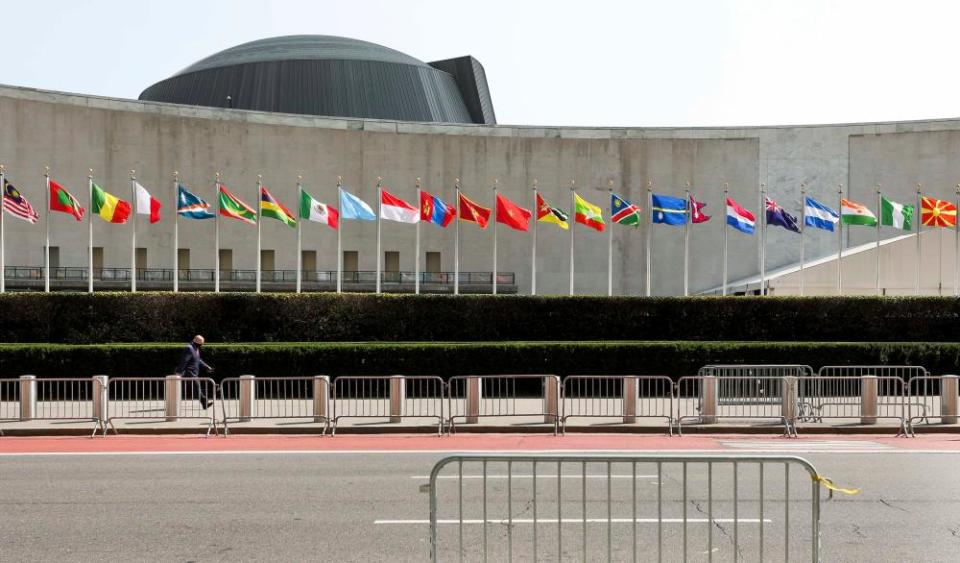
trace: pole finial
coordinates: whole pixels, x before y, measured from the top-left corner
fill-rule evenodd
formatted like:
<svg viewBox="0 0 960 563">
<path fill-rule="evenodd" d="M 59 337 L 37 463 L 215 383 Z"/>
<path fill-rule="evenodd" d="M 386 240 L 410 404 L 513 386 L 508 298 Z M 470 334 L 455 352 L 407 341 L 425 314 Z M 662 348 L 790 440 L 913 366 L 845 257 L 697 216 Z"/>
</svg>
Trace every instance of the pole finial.
<svg viewBox="0 0 960 563">
<path fill-rule="evenodd" d="M 608 187 L 612 188 L 614 184 L 614 183 L 613 179 L 608 179 Z"/>
<path fill-rule="evenodd" d="M 5 166 L 2 164 L 0 164 L 0 173 L 6 172 L 5 171 Z"/>
<path fill-rule="evenodd" d="M 337 177 L 337 181 L 339 185 L 342 181 L 342 176 L 338 175 Z"/>
<path fill-rule="evenodd" d="M 652 180 L 648 180 L 647 185 L 648 189 L 651 189 L 653 185 L 653 181 Z"/>
<path fill-rule="evenodd" d="M 135 173 L 136 173 L 135 169 L 131 169 L 130 172 L 131 177 L 135 177 Z M 0 166 L 1 169 L 3 167 L 1 166 Z"/>
<path fill-rule="evenodd" d="M 297 179 L 298 179 L 298 183 L 302 182 L 303 177 L 302 174 L 298 174 Z"/>
<path fill-rule="evenodd" d="M 262 174 L 258 174 L 257 177 L 258 178 L 258 182 L 262 182 Z"/>
<path fill-rule="evenodd" d="M 94 169 L 90 168 L 88 170 L 88 178 L 92 178 L 93 176 L 93 170 Z"/>
<path fill-rule="evenodd" d="M 535 178 L 533 180 L 533 185 L 534 189 L 536 189 L 538 185 L 538 180 L 539 179 Z M 960 186 L 960 184 L 957 185 Z"/>
<path fill-rule="evenodd" d="M 178 178 L 179 172 L 176 170 L 173 171 L 173 176 L 175 180 Z"/>
<path fill-rule="evenodd" d="M 691 181 L 687 180 L 686 183 L 686 189 L 687 187 L 688 191 L 691 186 Z"/>
<path fill-rule="evenodd" d="M 49 164 L 44 167 L 45 168 L 45 172 L 44 174 L 45 176 L 49 176 L 50 168 Z"/>
</svg>

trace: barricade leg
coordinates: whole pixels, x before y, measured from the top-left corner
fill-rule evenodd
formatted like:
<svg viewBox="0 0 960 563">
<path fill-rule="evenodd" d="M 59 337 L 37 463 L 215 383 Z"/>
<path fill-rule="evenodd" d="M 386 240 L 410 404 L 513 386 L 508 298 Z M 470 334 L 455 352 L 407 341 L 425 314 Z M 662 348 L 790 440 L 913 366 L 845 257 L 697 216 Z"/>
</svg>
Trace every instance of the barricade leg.
<svg viewBox="0 0 960 563">
<path fill-rule="evenodd" d="M 466 379 L 465 408 L 465 424 L 477 424 L 480 412 L 480 407 L 482 399 L 482 383 L 480 377 L 471 377 Z"/>
<path fill-rule="evenodd" d="M 960 376 L 951 375 L 941 377 L 941 422 L 944 424 L 957 424 L 960 407 L 958 404 L 958 391 L 960 391 Z"/>
<path fill-rule="evenodd" d="M 329 415 L 328 411 L 330 382 L 328 376 L 315 376 L 313 379 L 313 408 L 314 422 L 324 422 L 324 434 L 329 424 Z"/>
<path fill-rule="evenodd" d="M 622 378 L 622 398 L 623 404 L 622 408 L 624 424 L 634 424 L 636 421 L 638 402 L 638 380 L 634 378 Z"/>
<path fill-rule="evenodd" d="M 556 433 L 559 416 L 559 408 L 560 382 L 559 377 L 546 377 L 544 383 L 545 387 L 544 392 L 544 423 L 550 423 L 554 424 Z"/>
<path fill-rule="evenodd" d="M 783 417 L 786 428 L 786 434 L 789 436 L 796 436 L 796 420 L 798 413 L 798 389 L 796 376 L 786 376 L 782 378 L 782 395 L 781 414 Z"/>
<path fill-rule="evenodd" d="M 249 422 L 255 414 L 256 384 L 254 375 L 241 375 L 239 385 L 239 415 L 238 420 L 241 422 Z"/>
<path fill-rule="evenodd" d="M 878 381 L 877 376 L 871 375 L 866 375 L 861 377 L 861 425 L 873 425 L 877 423 L 878 405 Z"/>
<path fill-rule="evenodd" d="M 165 414 L 167 422 L 172 422 L 177 420 L 179 416 L 179 409 L 182 395 L 181 376 L 175 375 L 170 375 L 165 377 L 164 402 Z"/>
<path fill-rule="evenodd" d="M 714 424 L 718 421 L 716 417 L 718 408 L 718 387 L 717 376 L 704 376 L 701 382 L 700 405 L 700 424 Z"/>
<path fill-rule="evenodd" d="M 389 419 L 390 423 L 400 423 L 403 415 L 403 406 L 405 399 L 405 381 L 403 377 L 391 377 L 389 381 L 389 401 L 390 415 Z"/>
<path fill-rule="evenodd" d="M 32 375 L 25 375 L 19 377 L 20 391 L 20 421 L 27 421 L 31 420 L 36 416 L 37 402 L 37 385 L 36 376 Z"/>
<path fill-rule="evenodd" d="M 102 429 L 104 435 L 106 435 L 106 430 L 105 421 L 109 418 L 108 407 L 108 376 L 102 375 L 93 376 L 92 391 L 93 410 L 92 414 L 96 421 L 92 436 L 96 435 L 97 431 Z"/>
</svg>

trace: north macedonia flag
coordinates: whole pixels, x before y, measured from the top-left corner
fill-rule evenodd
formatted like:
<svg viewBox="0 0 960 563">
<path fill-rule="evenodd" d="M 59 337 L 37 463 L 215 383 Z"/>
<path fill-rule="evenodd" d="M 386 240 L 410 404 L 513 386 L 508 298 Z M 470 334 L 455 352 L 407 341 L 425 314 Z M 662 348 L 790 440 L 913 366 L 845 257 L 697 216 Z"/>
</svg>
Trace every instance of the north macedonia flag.
<svg viewBox="0 0 960 563">
<path fill-rule="evenodd" d="M 921 217 L 922 225 L 926 226 L 943 227 L 956 227 L 957 221 L 957 209 L 956 205 L 948 201 L 935 199 L 928 197 L 921 197 Z"/>
</svg>

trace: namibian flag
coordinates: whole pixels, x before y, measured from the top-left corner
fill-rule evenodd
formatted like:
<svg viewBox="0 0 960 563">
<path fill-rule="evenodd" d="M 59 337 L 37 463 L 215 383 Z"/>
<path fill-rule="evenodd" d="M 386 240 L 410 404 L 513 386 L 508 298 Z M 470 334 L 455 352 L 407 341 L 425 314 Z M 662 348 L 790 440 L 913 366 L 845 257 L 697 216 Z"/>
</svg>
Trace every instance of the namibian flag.
<svg viewBox="0 0 960 563">
<path fill-rule="evenodd" d="M 256 224 L 256 220 L 257 214 L 252 208 L 232 194 L 225 185 L 220 184 L 219 189 L 219 214 L 225 216 L 234 218 L 249 224 Z"/>
<path fill-rule="evenodd" d="M 638 226 L 639 222 L 641 208 L 635 205 L 615 194 L 611 193 L 611 221 L 615 223 Z"/>
<path fill-rule="evenodd" d="M 274 218 L 283 222 L 292 228 L 296 228 L 296 220 L 290 211 L 271 195 L 266 187 L 261 186 L 261 194 L 260 206 L 261 216 Z"/>
<path fill-rule="evenodd" d="M 104 220 L 112 223 L 121 224 L 126 222 L 130 215 L 131 211 L 131 206 L 129 202 L 122 200 L 104 191 L 101 187 L 94 183 L 91 183 L 91 211 L 97 214 Z"/>
</svg>

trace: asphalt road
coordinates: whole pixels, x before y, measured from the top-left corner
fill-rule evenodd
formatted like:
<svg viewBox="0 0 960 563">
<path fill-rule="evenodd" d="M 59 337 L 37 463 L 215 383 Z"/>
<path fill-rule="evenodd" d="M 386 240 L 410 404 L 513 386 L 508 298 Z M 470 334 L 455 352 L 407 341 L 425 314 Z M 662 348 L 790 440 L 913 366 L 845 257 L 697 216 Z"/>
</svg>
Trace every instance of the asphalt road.
<svg viewBox="0 0 960 563">
<path fill-rule="evenodd" d="M 256 452 L 250 453 L 211 453 L 0 456 L 0 561 L 424 561 L 428 559 L 428 525 L 414 522 L 428 519 L 428 495 L 418 489 L 442 453 L 337 453 Z M 839 484 L 861 487 L 861 495 L 840 497 L 823 504 L 823 557 L 825 561 L 960 561 L 960 453 L 875 452 L 802 454 Z M 491 561 L 504 559 L 506 541 L 512 542 L 516 560 L 527 560 L 532 527 L 520 522 L 509 539 L 503 525 L 490 525 Z M 782 561 L 783 504 L 778 505 L 768 497 L 766 559 Z M 572 467 L 562 479 L 565 490 L 561 518 L 580 516 L 582 479 Z M 714 529 L 714 561 L 733 560 L 730 520 Z M 589 516 L 603 518 L 606 479 L 588 477 Z M 540 519 L 556 510 L 556 478 L 540 478 Z M 477 470 L 465 468 L 469 518 L 480 518 Z M 601 525 L 590 524 L 589 560 L 605 560 L 605 531 Z M 716 512 L 731 516 L 726 472 L 716 471 Z M 556 560 L 554 525 L 544 524 L 538 534 L 542 560 Z M 518 500 L 530 493 L 529 465 L 513 467 L 512 493 Z M 655 560 L 654 524 L 640 523 L 641 560 Z M 564 526 L 567 558 L 580 558 L 579 523 Z M 689 560 L 707 560 L 702 524 L 690 537 Z M 633 481 L 628 466 L 614 468 L 613 496 L 620 496 Z M 679 560 L 678 525 L 666 526 L 667 560 Z M 468 560 L 477 560 L 481 525 L 467 526 Z M 457 498 L 453 481 L 443 483 L 446 517 L 454 517 Z M 490 492 L 505 492 L 504 468 L 489 467 Z M 641 467 L 640 497 L 651 498 L 658 482 Z M 757 524 L 743 520 L 739 540 L 755 544 Z M 809 524 L 800 501 L 791 521 L 798 531 Z M 631 524 L 618 524 L 612 535 L 616 541 L 630 534 Z M 740 519 L 757 518 L 756 503 L 741 510 Z M 744 549 L 741 561 L 759 561 L 759 551 Z M 517 505 L 516 518 L 530 518 L 529 505 Z M 445 540 L 453 541 L 457 527 L 451 524 L 442 531 Z M 795 490 L 809 491 L 809 481 L 794 479 Z M 489 508 L 488 519 L 503 516 L 502 506 Z M 768 491 L 780 487 L 774 476 L 767 474 Z M 703 489 L 703 477 L 691 476 L 691 485 Z M 676 492 L 676 475 L 661 479 L 666 483 Z M 629 558 L 629 551 L 614 551 L 614 559 Z M 756 476 L 744 472 L 741 487 Z M 678 503 L 665 509 L 676 517 Z M 601 473 L 604 467 L 589 467 L 589 473 Z M 619 505 L 616 516 L 630 515 Z"/>
</svg>

